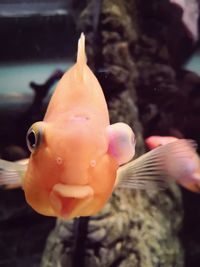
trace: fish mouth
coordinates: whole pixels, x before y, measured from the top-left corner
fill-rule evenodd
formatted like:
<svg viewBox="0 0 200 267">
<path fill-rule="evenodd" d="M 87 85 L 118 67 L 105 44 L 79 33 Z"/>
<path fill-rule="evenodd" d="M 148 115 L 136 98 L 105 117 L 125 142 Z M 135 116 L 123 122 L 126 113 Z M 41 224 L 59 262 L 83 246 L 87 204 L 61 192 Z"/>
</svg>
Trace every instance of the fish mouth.
<svg viewBox="0 0 200 267">
<path fill-rule="evenodd" d="M 83 186 L 77 185 L 68 185 L 59 183 L 59 184 L 54 185 L 49 195 L 49 198 L 50 204 L 54 211 L 56 216 L 59 217 L 66 219 L 70 219 L 74 217 L 80 216 L 86 212 L 89 204 L 90 207 L 91 203 L 91 199 L 92 201 L 94 193 L 92 188 L 88 185 Z"/>
<path fill-rule="evenodd" d="M 57 215 L 61 214 L 62 206 L 61 198 L 56 194 L 55 195 L 54 191 L 51 191 L 50 195 L 49 196 L 50 202 L 53 209 Z"/>
<path fill-rule="evenodd" d="M 93 196 L 87 197 L 84 199 L 80 199 L 68 197 L 69 198 L 64 198 L 60 196 L 53 191 L 50 194 L 50 202 L 53 209 L 56 217 L 67 220 L 72 219 L 76 217 L 85 216 L 89 216 L 90 214 L 90 208 L 88 210 L 88 207 L 90 207 L 93 200 Z"/>
</svg>

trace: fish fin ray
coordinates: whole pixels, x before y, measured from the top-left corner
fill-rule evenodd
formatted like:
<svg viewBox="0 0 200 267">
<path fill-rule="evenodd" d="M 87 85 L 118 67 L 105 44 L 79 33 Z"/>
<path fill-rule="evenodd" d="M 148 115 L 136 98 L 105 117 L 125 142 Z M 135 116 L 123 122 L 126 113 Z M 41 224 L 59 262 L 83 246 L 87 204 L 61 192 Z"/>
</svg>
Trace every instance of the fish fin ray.
<svg viewBox="0 0 200 267">
<path fill-rule="evenodd" d="M 27 168 L 28 161 L 20 161 L 12 162 L 0 159 L 0 187 L 4 188 L 5 189 L 12 189 L 20 187 L 22 187 L 22 180 L 24 175 Z"/>
<path fill-rule="evenodd" d="M 146 189 L 146 190 L 154 188 L 157 189 L 164 189 L 168 187 L 169 180 L 170 176 L 166 163 L 168 159 L 169 161 L 169 156 L 175 154 L 179 157 L 183 153 L 189 149 L 196 149 L 196 143 L 191 140 L 180 139 L 180 140 L 158 147 L 146 153 L 140 157 L 134 160 L 129 163 L 124 165 L 118 169 L 116 182 L 115 186 L 122 187 L 137 189 Z"/>
</svg>

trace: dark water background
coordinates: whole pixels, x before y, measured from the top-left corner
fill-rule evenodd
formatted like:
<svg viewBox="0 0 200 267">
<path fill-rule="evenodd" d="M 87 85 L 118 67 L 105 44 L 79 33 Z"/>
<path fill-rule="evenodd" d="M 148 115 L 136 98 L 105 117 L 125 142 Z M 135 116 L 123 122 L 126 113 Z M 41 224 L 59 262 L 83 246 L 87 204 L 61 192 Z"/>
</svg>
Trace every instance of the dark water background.
<svg viewBox="0 0 200 267">
<path fill-rule="evenodd" d="M 46 82 L 53 74 L 56 71 L 64 72 L 71 66 L 75 59 L 76 53 L 77 42 L 79 35 L 76 25 L 76 14 L 70 13 L 70 5 L 82 5 L 86 1 L 69 1 L 65 0 L 53 1 L 48 0 L 42 1 L 18 0 L 14 1 L 8 0 L 2 0 L 0 3 L 0 156 L 5 159 L 10 160 L 15 160 L 29 156 L 25 141 L 26 131 L 33 122 L 42 119 L 51 94 L 54 89 L 58 79 L 57 76 L 51 86 L 46 86 L 46 93 L 41 96 L 40 101 L 34 104 L 34 100 L 39 93 L 39 88 L 35 92 L 29 83 L 34 82 L 36 85 L 45 87 Z M 48 235 L 55 225 L 55 219 L 43 217 L 37 214 L 31 209 L 26 204 L 22 190 L 17 190 L 9 191 L 0 190 L 0 267 L 39 267 L 41 256 L 45 246 Z M 185 70 L 189 70 L 200 75 L 200 52 L 196 46 L 182 65 Z M 198 215 L 198 208 L 199 196 L 197 195 L 191 197 L 192 193 L 186 192 L 184 206 L 186 213 L 193 208 Z M 187 230 L 184 241 L 187 248 L 188 238 L 196 228 L 191 229 L 191 220 L 193 223 L 196 219 L 190 216 L 189 220 L 184 220 Z M 199 247 L 195 243 L 200 244 L 200 240 L 197 234 L 197 238 L 192 240 L 197 251 L 192 251 L 191 255 L 195 256 L 194 262 L 199 262 L 200 257 L 198 251 Z M 191 262 L 189 258 L 187 261 L 187 267 L 189 267 Z M 189 197 L 192 201 L 186 202 Z M 197 267 L 195 264 L 190 266 Z"/>
<path fill-rule="evenodd" d="M 68 15 L 66 7 L 66 1 L 28 1 L 5 1 L 0 1 L 0 115 L 0 157 L 10 160 L 15 160 L 29 156 L 25 141 L 26 132 L 33 121 L 42 119 L 50 96 L 55 87 L 57 79 L 48 89 L 38 105 L 32 106 L 37 93 L 30 86 L 30 82 L 34 82 L 38 85 L 42 85 L 51 76 L 54 71 L 59 70 L 62 72 L 67 70 L 74 60 L 76 47 L 77 35 L 72 20 Z M 41 253 L 44 249 L 47 237 L 50 231 L 54 227 L 55 219 L 43 217 L 37 214 L 29 208 L 25 201 L 23 192 L 20 188 L 19 190 L 8 191 L 0 190 L 0 267 L 6 267 L 17 266 L 21 267 L 30 266 L 38 266 L 41 259 Z"/>
</svg>

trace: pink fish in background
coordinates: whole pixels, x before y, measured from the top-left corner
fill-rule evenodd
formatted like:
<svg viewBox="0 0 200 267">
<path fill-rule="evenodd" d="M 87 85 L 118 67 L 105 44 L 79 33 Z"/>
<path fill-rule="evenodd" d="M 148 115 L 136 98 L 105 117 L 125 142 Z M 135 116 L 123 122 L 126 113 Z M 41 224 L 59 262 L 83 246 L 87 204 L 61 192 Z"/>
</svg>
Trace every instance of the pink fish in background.
<svg viewBox="0 0 200 267">
<path fill-rule="evenodd" d="M 189 35 L 192 37 L 195 42 L 197 41 L 199 37 L 198 32 L 198 28 L 199 10 L 199 4 L 197 0 L 170 0 L 170 3 L 175 4 L 180 7 L 183 11 L 182 17 L 182 21 L 188 31 Z"/>
<path fill-rule="evenodd" d="M 152 136 L 145 139 L 145 142 L 147 146 L 149 149 L 153 149 L 159 146 L 167 144 L 175 141 L 179 139 L 178 138 L 170 136 Z"/>
<path fill-rule="evenodd" d="M 189 149 L 187 150 L 186 150 L 182 153 L 181 157 L 176 157 L 175 159 L 175 155 L 169 155 L 169 160 L 166 166 L 168 170 L 170 177 L 174 177 L 176 182 L 191 191 L 196 192 L 200 192 L 200 159 L 195 149 L 195 145 L 187 148 Z M 175 137 L 169 136 L 151 136 L 146 139 L 145 142 L 148 148 L 153 149 L 154 149 L 160 146 L 165 146 L 172 143 L 177 142 L 177 140 L 185 140 L 183 139 L 179 139 Z"/>
</svg>

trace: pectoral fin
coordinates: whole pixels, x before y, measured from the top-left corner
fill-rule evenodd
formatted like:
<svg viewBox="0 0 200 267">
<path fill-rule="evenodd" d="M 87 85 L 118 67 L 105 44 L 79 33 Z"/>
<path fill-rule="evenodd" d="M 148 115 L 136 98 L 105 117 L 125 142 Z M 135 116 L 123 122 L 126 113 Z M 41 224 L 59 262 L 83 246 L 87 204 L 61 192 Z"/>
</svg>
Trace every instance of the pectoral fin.
<svg viewBox="0 0 200 267">
<path fill-rule="evenodd" d="M 149 152 L 142 156 L 135 160 L 134 160 L 118 169 L 117 174 L 116 184 L 117 186 L 122 188 L 141 189 L 155 189 L 153 188 L 165 189 L 167 186 L 167 182 L 165 179 L 165 175 L 163 163 L 162 158 L 157 157 L 151 154 L 153 153 Z"/>
<path fill-rule="evenodd" d="M 141 189 L 152 189 L 156 188 L 160 189 L 164 189 L 168 186 L 169 178 L 176 180 L 176 172 L 171 171 L 171 166 L 170 161 L 173 162 L 174 169 L 179 163 L 179 161 L 187 151 L 196 148 L 196 143 L 190 140 L 181 139 L 169 144 L 158 147 L 125 165 L 119 168 L 117 173 L 116 186 L 128 188 Z"/>
<path fill-rule="evenodd" d="M 22 181 L 25 173 L 27 169 L 28 163 L 28 159 L 24 159 L 19 161 L 13 162 L 8 161 L 0 159 L 0 187 L 2 187 L 6 189 L 12 189 L 22 187 Z"/>
</svg>

